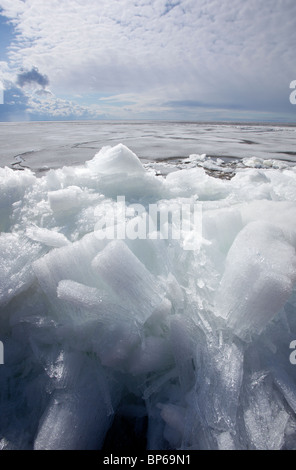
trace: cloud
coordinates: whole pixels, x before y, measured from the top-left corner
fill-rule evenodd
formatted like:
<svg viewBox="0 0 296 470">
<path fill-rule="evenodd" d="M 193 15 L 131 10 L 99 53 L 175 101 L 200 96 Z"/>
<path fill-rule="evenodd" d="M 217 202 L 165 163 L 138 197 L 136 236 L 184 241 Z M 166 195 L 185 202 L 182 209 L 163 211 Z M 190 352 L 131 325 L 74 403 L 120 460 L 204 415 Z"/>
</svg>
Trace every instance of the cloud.
<svg viewBox="0 0 296 470">
<path fill-rule="evenodd" d="M 28 120 L 29 118 L 27 111 L 28 109 L 28 98 L 19 87 L 16 87 L 13 83 L 5 82 L 6 87 L 4 91 L 4 103 L 0 105 L 0 121 L 17 121 Z"/>
<path fill-rule="evenodd" d="M 100 113 L 96 110 L 92 110 L 87 107 L 77 105 L 71 101 L 59 98 L 51 94 L 46 94 L 40 95 L 40 93 L 35 93 L 29 97 L 27 104 L 27 111 L 30 117 L 38 120 L 43 119 L 49 116 L 54 119 L 72 120 L 79 119 L 89 119 L 100 118 Z"/>
<path fill-rule="evenodd" d="M 212 103 L 202 102 L 191 100 L 185 100 L 181 101 L 170 101 L 163 104 L 163 106 L 169 107 L 172 108 L 211 108 L 215 109 L 219 108 L 232 109 L 245 109 L 245 106 L 227 104 L 221 105 L 221 103 Z"/>
<path fill-rule="evenodd" d="M 33 68 L 29 71 L 25 71 L 17 75 L 17 84 L 21 87 L 23 87 L 28 84 L 30 85 L 32 84 L 39 85 L 43 88 L 45 88 L 48 84 L 49 86 L 49 80 L 47 76 L 40 73 L 39 72 L 37 67 L 31 67 Z"/>
<path fill-rule="evenodd" d="M 10 67 L 15 70 L 24 67 L 30 77 L 42 70 L 44 80 L 50 76 L 51 91 L 59 96 L 74 94 L 134 95 L 137 104 L 128 108 L 133 111 L 158 108 L 160 113 L 169 108 L 162 103 L 170 103 L 170 113 L 174 104 L 177 117 L 182 108 L 178 103 L 188 104 L 187 108 L 191 114 L 199 107 L 189 103 L 202 103 L 209 108 L 265 110 L 269 112 L 292 112 L 289 100 L 289 83 L 295 78 L 294 57 L 296 0 L 224 0 L 120 0 L 68 0 L 48 2 L 41 0 L 0 0 L 3 13 L 13 22 L 16 34 L 8 53 Z M 27 81 L 24 76 L 19 82 L 43 87 L 48 86 L 42 81 Z"/>
<path fill-rule="evenodd" d="M 0 121 L 47 120 L 57 120 L 100 119 L 107 119 L 108 117 L 99 106 L 81 106 L 70 100 L 63 99 L 56 97 L 53 93 L 48 90 L 38 89 L 33 91 L 22 89 L 13 82 L 5 80 L 4 103 L 0 105 Z"/>
</svg>

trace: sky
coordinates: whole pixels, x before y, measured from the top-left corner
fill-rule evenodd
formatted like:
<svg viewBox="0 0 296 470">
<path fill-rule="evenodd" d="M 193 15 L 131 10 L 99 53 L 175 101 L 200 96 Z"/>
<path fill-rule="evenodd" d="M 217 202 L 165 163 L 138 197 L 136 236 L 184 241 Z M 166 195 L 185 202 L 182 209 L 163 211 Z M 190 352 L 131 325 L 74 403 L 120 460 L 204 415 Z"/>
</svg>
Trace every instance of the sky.
<svg viewBox="0 0 296 470">
<path fill-rule="evenodd" d="M 290 102 L 290 83 L 296 79 L 296 0 L 45 0 L 0 0 L 0 82 L 4 102 L 0 106 L 0 121 L 69 120 L 99 119 L 128 120 L 148 119 L 159 120 L 218 121 L 271 121 L 296 123 L 296 105 Z"/>
</svg>

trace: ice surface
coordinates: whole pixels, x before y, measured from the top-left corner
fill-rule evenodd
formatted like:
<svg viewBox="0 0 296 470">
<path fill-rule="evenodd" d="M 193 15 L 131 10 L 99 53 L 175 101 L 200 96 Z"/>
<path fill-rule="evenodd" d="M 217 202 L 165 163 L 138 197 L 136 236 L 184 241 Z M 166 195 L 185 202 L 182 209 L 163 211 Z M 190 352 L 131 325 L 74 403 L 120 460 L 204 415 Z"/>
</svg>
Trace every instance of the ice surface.
<svg viewBox="0 0 296 470">
<path fill-rule="evenodd" d="M 81 164 L 90 159 L 104 146 L 113 146 L 122 143 L 143 159 L 159 161 L 182 158 L 187 159 L 189 155 L 202 155 L 206 154 L 226 158 L 254 158 L 277 160 L 293 160 L 295 149 L 295 130 L 293 126 L 258 125 L 185 122 L 103 122 L 87 122 L 48 122 L 0 123 L 0 154 L 2 165 L 11 165 L 22 159 L 23 165 L 30 166 L 33 170 L 42 171 L 46 168 L 58 168 L 64 165 L 71 166 Z"/>
<path fill-rule="evenodd" d="M 268 222 L 250 222 L 244 229 L 239 232 L 227 255 L 226 266 L 217 295 L 216 303 L 218 313 L 226 320 L 226 324 L 239 336 L 244 337 L 254 334 L 260 334 L 268 323 L 282 308 L 291 294 L 296 280 L 296 257 L 295 248 L 290 242 L 289 238 L 281 228 Z"/>
<path fill-rule="evenodd" d="M 292 129 L 271 127 L 183 126 L 181 135 L 174 139 L 165 134 L 170 127 L 160 123 L 158 130 L 152 126 L 150 138 L 140 123 L 135 129 L 134 140 L 122 123 L 117 125 L 117 136 L 90 138 L 99 125 L 91 124 L 84 140 L 78 131 L 77 143 L 70 126 L 63 125 L 68 152 L 83 149 L 84 160 L 79 165 L 65 166 L 37 175 L 27 169 L 17 172 L 7 167 L 0 169 L 0 337 L 4 350 L 4 364 L 0 366 L 0 449 L 104 449 L 112 437 L 117 444 L 125 430 L 118 423 L 127 420 L 132 437 L 140 433 L 142 445 L 151 450 L 230 449 L 294 449 L 296 436 L 296 368 L 289 361 L 291 341 L 296 340 L 296 172 L 292 162 L 281 162 L 278 158 L 288 158 L 284 151 L 275 157 L 273 145 L 285 138 L 287 152 L 292 152 Z M 112 229 L 119 195 L 125 214 L 119 223 L 132 223 L 135 229 L 140 220 L 136 204 L 141 204 L 145 215 L 153 203 L 158 207 L 158 217 L 152 237 L 99 238 L 97 227 L 104 217 L 105 228 Z M 186 249 L 182 238 L 160 237 L 162 228 L 170 228 L 181 204 L 200 205 L 199 241 Z M 37 162 L 37 156 L 53 153 L 58 160 L 62 152 L 59 141 L 37 149 L 37 141 L 32 134 L 27 143 L 36 149 L 26 156 L 39 168 L 44 162 Z M 139 136 L 152 146 L 136 156 Z M 167 145 L 162 161 L 156 150 L 159 141 Z M 164 226 L 160 220 L 169 208 L 172 212 Z M 152 151 L 156 162 L 142 162 Z M 22 124 L 20 129 L 8 126 L 16 134 L 25 131 Z M 236 156 L 245 160 L 226 160 L 226 156 Z M 185 142 L 190 134 L 190 142 L 183 148 L 178 141 Z M 159 136 L 159 128 L 164 130 L 163 141 Z M 20 142 L 16 142 L 16 154 L 20 149 Z"/>
</svg>

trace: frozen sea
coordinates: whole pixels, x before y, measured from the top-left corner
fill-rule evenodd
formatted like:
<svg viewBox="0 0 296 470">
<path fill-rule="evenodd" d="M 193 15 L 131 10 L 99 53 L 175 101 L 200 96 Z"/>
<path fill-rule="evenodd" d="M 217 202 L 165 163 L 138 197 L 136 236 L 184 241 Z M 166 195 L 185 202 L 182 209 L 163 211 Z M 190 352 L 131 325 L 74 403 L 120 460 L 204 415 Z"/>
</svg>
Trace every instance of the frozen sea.
<svg viewBox="0 0 296 470">
<path fill-rule="evenodd" d="M 156 162 L 156 167 L 161 167 L 162 162 L 174 164 L 192 154 L 205 154 L 214 158 L 221 158 L 226 161 L 251 157 L 256 157 L 264 159 L 276 159 L 289 162 L 296 162 L 295 142 L 296 138 L 296 126 L 273 125 L 269 124 L 236 124 L 177 122 L 106 122 L 102 121 L 94 122 L 48 122 L 0 123 L 0 165 L 17 168 L 28 167 L 37 172 L 50 168 L 58 168 L 64 165 L 79 165 L 90 159 L 104 146 L 108 145 L 112 146 L 122 143 L 135 152 L 142 161 L 149 161 Z"/>
<path fill-rule="evenodd" d="M 265 450 L 296 449 L 296 127 L 270 124 L 155 122 L 39 122 L 37 123 L 0 123 L 0 449 L 22 450 L 97 449 L 107 453 L 136 453 L 142 450 Z"/>
</svg>

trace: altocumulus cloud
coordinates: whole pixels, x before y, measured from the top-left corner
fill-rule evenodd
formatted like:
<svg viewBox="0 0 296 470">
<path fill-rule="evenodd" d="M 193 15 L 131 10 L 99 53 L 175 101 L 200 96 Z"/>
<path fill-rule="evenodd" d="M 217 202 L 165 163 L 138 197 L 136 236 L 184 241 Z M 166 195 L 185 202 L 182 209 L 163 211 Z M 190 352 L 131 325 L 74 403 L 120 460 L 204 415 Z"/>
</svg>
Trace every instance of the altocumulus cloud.
<svg viewBox="0 0 296 470">
<path fill-rule="evenodd" d="M 295 77 L 294 57 L 296 4 L 295 0 L 199 0 L 69 0 L 58 1 L 30 0 L 0 0 L 1 12 L 13 23 L 16 34 L 7 53 L 10 69 L 15 70 L 25 69 L 17 84 L 25 89 L 25 85 L 47 88 L 46 79 L 50 78 L 51 93 L 59 98 L 73 102 L 78 94 L 82 96 L 78 105 L 89 106 L 89 102 L 83 102 L 83 96 L 93 96 L 93 105 L 97 105 L 102 113 L 113 113 L 113 117 L 126 117 L 124 101 L 127 95 L 132 103 L 128 107 L 129 117 L 160 117 L 171 118 L 180 117 L 201 118 L 203 108 L 214 117 L 215 108 L 226 111 L 245 110 L 257 112 L 278 113 L 295 112 L 289 101 L 289 84 Z"/>
</svg>

